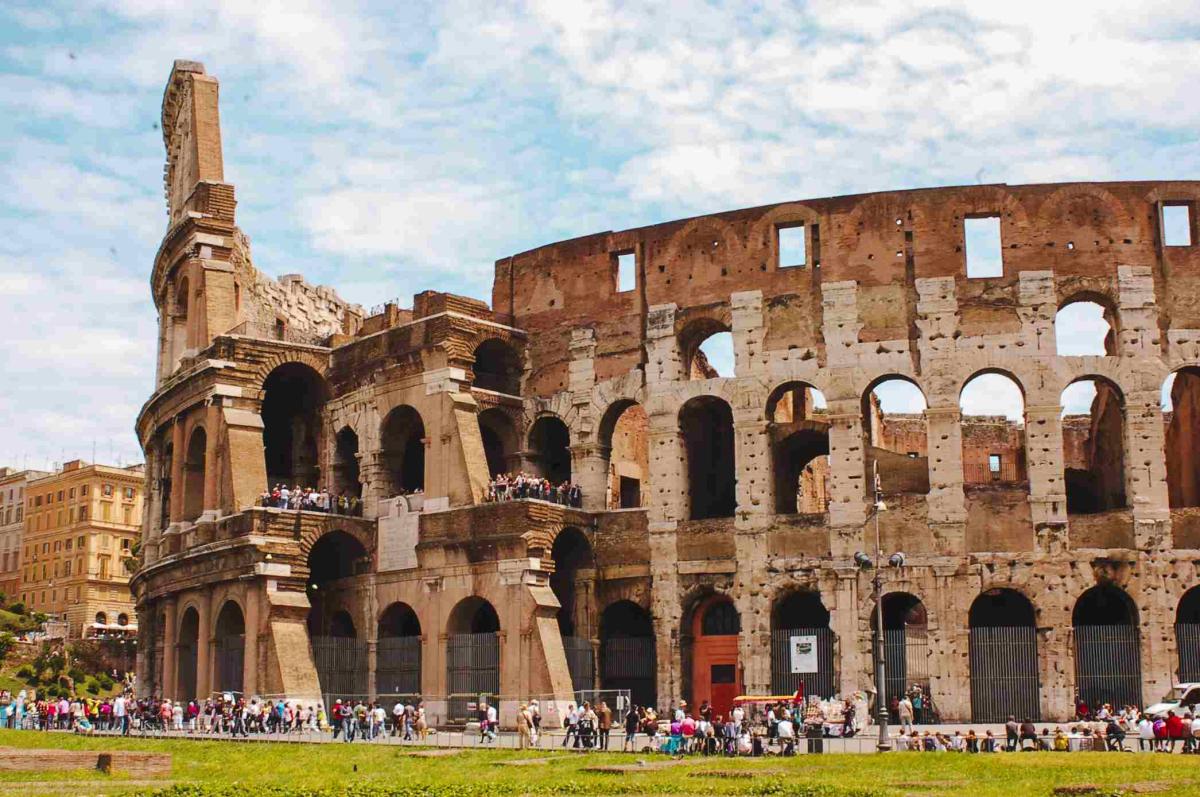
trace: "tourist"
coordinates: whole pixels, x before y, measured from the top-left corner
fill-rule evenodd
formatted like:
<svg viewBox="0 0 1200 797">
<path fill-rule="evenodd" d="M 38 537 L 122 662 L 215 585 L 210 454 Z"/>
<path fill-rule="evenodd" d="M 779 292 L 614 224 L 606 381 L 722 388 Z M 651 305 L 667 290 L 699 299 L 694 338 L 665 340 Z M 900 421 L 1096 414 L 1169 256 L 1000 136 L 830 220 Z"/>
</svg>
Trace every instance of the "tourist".
<svg viewBox="0 0 1200 797">
<path fill-rule="evenodd" d="M 578 731 L 579 713 L 573 704 L 568 704 L 566 716 L 564 718 L 564 728 L 566 732 L 562 743 L 562 747 L 566 748 L 570 740 L 574 738 L 574 747 L 578 748 L 580 744 L 578 736 Z"/>
<path fill-rule="evenodd" d="M 1037 750 L 1039 747 L 1038 735 L 1035 727 L 1030 718 L 1026 717 L 1019 727 L 1019 744 L 1021 749 L 1030 749 Z M 1031 748 L 1024 748 L 1024 741 L 1032 741 L 1034 746 Z M 1043 735 L 1048 735 L 1047 731 L 1043 731 Z"/>
<path fill-rule="evenodd" d="M 518 711 L 517 716 L 518 745 L 520 749 L 524 750 L 532 745 L 532 721 L 527 704 L 521 704 Z"/>
<path fill-rule="evenodd" d="M 914 711 L 912 702 L 908 696 L 904 694 L 897 703 L 897 714 L 902 731 L 911 732 L 913 728 Z"/>
<path fill-rule="evenodd" d="M 625 716 L 624 721 L 625 736 L 622 748 L 622 752 L 633 752 L 636 748 L 635 741 L 641 717 L 637 706 L 632 704 Z"/>
<path fill-rule="evenodd" d="M 1156 750 L 1154 723 L 1149 716 L 1143 715 L 1137 724 L 1137 728 L 1140 751 L 1152 751 Z"/>
<path fill-rule="evenodd" d="M 612 723 L 613 714 L 606 702 L 602 700 L 597 711 L 598 745 L 600 750 L 607 751 L 609 748 L 609 739 Z"/>
</svg>

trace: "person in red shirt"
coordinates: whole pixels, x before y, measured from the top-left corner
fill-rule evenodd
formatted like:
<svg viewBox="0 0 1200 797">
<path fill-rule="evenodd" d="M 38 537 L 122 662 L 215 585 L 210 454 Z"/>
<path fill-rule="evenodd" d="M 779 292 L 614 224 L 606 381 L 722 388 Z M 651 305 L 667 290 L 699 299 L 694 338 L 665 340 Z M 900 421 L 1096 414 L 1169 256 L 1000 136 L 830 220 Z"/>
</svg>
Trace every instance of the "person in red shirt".
<svg viewBox="0 0 1200 797">
<path fill-rule="evenodd" d="M 1174 711 L 1169 711 L 1166 718 L 1166 736 L 1169 741 L 1169 751 L 1174 752 L 1177 740 L 1182 740 L 1184 737 L 1184 728 L 1182 719 L 1176 715 Z"/>
</svg>

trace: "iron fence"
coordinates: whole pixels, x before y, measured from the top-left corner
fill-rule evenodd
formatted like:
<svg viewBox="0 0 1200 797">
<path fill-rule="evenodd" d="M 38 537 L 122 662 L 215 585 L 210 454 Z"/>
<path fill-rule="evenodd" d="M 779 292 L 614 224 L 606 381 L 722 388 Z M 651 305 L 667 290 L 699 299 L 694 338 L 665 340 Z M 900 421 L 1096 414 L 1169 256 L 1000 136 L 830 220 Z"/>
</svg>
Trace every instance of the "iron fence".
<svg viewBox="0 0 1200 797">
<path fill-rule="evenodd" d="M 595 687 L 595 665 L 594 652 L 590 639 L 578 637 L 563 637 L 563 643 L 572 684 L 572 691 L 589 690 Z"/>
<path fill-rule="evenodd" d="M 830 628 L 817 628 L 776 629 L 771 632 L 771 692 L 776 695 L 793 694 L 803 685 L 805 695 L 817 695 L 823 698 L 828 698 L 838 691 L 835 686 L 835 666 L 834 645 L 835 637 Z M 818 671 L 811 673 L 792 673 L 791 668 L 791 657 L 790 638 L 794 636 L 816 636 Z"/>
<path fill-rule="evenodd" d="M 376 691 L 381 694 L 391 694 L 410 695 L 419 693 L 421 689 L 421 640 L 419 636 L 387 637 L 378 639 L 376 651 Z"/>
<path fill-rule="evenodd" d="M 932 706 L 933 697 L 930 692 L 929 659 L 931 654 L 927 628 L 884 629 L 885 678 L 883 698 L 890 707 L 892 698 L 901 698 L 913 687 L 920 688 L 923 701 L 919 710 L 914 707 L 914 721 L 920 724 L 932 722 L 936 719 Z"/>
<path fill-rule="evenodd" d="M 628 690 L 632 701 L 639 706 L 656 706 L 656 658 L 655 641 L 653 637 L 623 637 L 603 639 L 601 647 L 601 686 L 606 689 Z"/>
<path fill-rule="evenodd" d="M 1089 625 L 1074 627 L 1076 689 L 1081 699 L 1091 707 L 1109 703 L 1116 707 L 1127 705 L 1142 706 L 1140 659 L 1140 646 L 1137 627 L 1133 625 Z"/>
<path fill-rule="evenodd" d="M 217 637 L 215 655 L 216 671 L 218 692 L 232 691 L 241 691 L 243 683 L 244 655 L 245 641 L 243 636 Z"/>
<path fill-rule="evenodd" d="M 470 705 L 476 703 L 481 695 L 496 695 L 500 689 L 499 666 L 500 655 L 498 635 L 493 632 L 472 634 L 453 634 L 448 636 L 446 649 L 448 682 L 450 694 L 448 701 L 448 719 L 452 722 L 463 722 L 473 718 Z"/>
<path fill-rule="evenodd" d="M 1040 721 L 1039 681 L 1036 630 L 1033 626 L 1015 627 L 983 627 L 971 628 L 969 634 L 969 654 L 972 718 L 973 722 L 1004 722 L 1009 715 Z"/>
<path fill-rule="evenodd" d="M 322 692 L 330 694 L 360 694 L 368 691 L 367 681 L 368 677 L 367 657 L 368 643 L 354 638 L 316 636 L 311 638 L 313 658 Z"/>
</svg>

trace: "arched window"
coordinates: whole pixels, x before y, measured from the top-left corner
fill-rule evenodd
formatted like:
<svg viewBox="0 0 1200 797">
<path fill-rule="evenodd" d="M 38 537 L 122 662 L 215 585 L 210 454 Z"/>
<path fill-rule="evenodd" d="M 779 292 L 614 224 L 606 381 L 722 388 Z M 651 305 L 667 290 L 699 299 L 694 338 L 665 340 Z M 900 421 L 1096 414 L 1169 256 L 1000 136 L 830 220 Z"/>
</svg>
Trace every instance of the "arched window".
<svg viewBox="0 0 1200 797">
<path fill-rule="evenodd" d="M 1164 382 L 1162 393 L 1162 408 L 1166 425 L 1165 440 L 1165 454 L 1169 503 L 1171 509 L 1200 506 L 1200 369 L 1188 366 L 1173 373 Z"/>
<path fill-rule="evenodd" d="M 1102 512 L 1126 507 L 1124 456 L 1124 401 L 1119 389 L 1105 378 L 1085 378 L 1072 383 L 1061 393 L 1063 450 L 1068 513 L 1083 514 Z"/>
<path fill-rule="evenodd" d="M 740 617 L 733 603 L 729 601 L 715 601 L 702 613 L 701 634 L 705 636 L 728 635 L 735 635 L 740 633 Z"/>
<path fill-rule="evenodd" d="M 329 394 L 325 380 L 309 366 L 299 363 L 286 363 L 274 369 L 264 382 L 264 396 L 262 404 L 263 436 L 268 481 L 272 485 L 283 483 L 290 486 L 317 487 L 321 483 L 318 456 L 322 426 L 321 411 Z"/>
<path fill-rule="evenodd" d="M 1024 397 L 1020 387 L 1011 376 L 995 372 L 984 372 L 973 377 L 964 385 L 960 397 L 964 483 L 968 486 L 1012 486 L 1026 483 L 1024 408 Z"/>
<path fill-rule="evenodd" d="M 397 602 L 388 606 L 379 619 L 377 634 L 376 692 L 381 695 L 410 696 L 420 695 L 421 689 L 421 626 L 415 611 L 407 603 Z"/>
<path fill-rule="evenodd" d="M 408 494 L 424 489 L 425 473 L 425 428 L 420 414 L 411 406 L 401 405 L 389 412 L 383 423 L 380 439 L 382 457 L 388 475 L 390 495 Z"/>
<path fill-rule="evenodd" d="M 177 694 L 173 696 L 179 700 L 191 700 L 198 698 L 197 670 L 199 643 L 199 612 L 193 607 L 189 607 L 184 613 L 179 625 L 177 663 Z M 122 614 L 118 621 L 119 625 L 126 625 L 120 620 L 126 616 Z"/>
<path fill-rule="evenodd" d="M 188 443 L 184 467 L 184 520 L 195 521 L 204 512 L 204 486 L 206 474 L 206 456 L 207 436 L 203 427 L 197 427 L 192 433 Z"/>
<path fill-rule="evenodd" d="M 619 509 L 642 507 L 642 497 L 646 492 L 649 473 L 648 417 L 641 405 L 627 399 L 614 404 L 606 411 L 599 428 L 599 442 L 608 453 L 608 493 L 604 507 L 608 509 Z"/>
<path fill-rule="evenodd" d="M 105 612 L 101 611 L 96 613 L 94 620 L 97 625 L 107 625 L 107 616 Z"/>
<path fill-rule="evenodd" d="M 478 414 L 478 422 L 490 477 L 520 469 L 514 461 L 517 454 L 518 444 L 518 437 L 515 425 L 507 413 L 498 407 L 492 407 Z"/>
<path fill-rule="evenodd" d="M 335 483 L 334 488 L 337 495 L 344 494 L 349 497 L 361 497 L 360 465 L 358 457 L 359 453 L 359 442 L 358 435 L 348 426 L 342 428 L 337 434 L 335 440 L 335 451 L 333 467 Z"/>
<path fill-rule="evenodd" d="M 834 635 L 830 627 L 830 614 L 817 591 L 794 590 L 774 601 L 771 614 L 771 694 L 792 694 L 803 687 L 804 694 L 829 698 L 837 691 L 834 652 Z"/>
<path fill-rule="evenodd" d="M 594 609 L 585 602 L 591 592 L 584 584 L 584 580 L 595 582 L 595 565 L 591 545 L 582 532 L 574 528 L 566 528 L 555 539 L 551 554 L 554 564 L 554 571 L 550 577 L 550 586 L 560 604 L 558 612 L 558 624 L 574 689 L 593 689 L 595 685 L 593 654 L 591 643 L 592 632 L 590 619 Z"/>
<path fill-rule="evenodd" d="M 656 706 L 656 661 L 655 638 L 652 619 L 647 611 L 631 601 L 621 600 L 608 606 L 600 616 L 601 665 L 600 680 L 601 688 L 607 690 L 629 689 L 632 703 L 637 706 Z"/>
<path fill-rule="evenodd" d="M 807 383 L 790 382 L 776 388 L 768 398 L 766 412 L 770 430 L 775 511 L 780 514 L 807 513 L 823 513 L 828 510 L 830 481 L 828 430 L 829 425 L 825 415 L 826 402 L 822 393 Z"/>
<path fill-rule="evenodd" d="M 921 725 L 933 719 L 932 703 L 934 698 L 930 691 L 929 661 L 931 653 L 929 644 L 927 611 L 922 601 L 911 593 L 895 592 L 884 595 L 883 604 L 885 677 L 885 698 L 890 706 L 891 697 L 901 697 L 915 687 L 921 690 L 922 704 L 920 711 L 914 710 L 914 721 Z"/>
<path fill-rule="evenodd" d="M 683 360 L 685 379 L 696 380 L 735 376 L 735 360 L 732 333 L 727 325 L 712 319 L 700 319 L 689 324 L 680 336 L 680 350 Z"/>
<path fill-rule="evenodd" d="M 241 692 L 243 688 L 244 664 L 244 650 L 246 630 L 244 616 L 240 607 L 234 601 L 226 601 L 219 612 L 215 626 L 215 689 L 221 692 Z"/>
<path fill-rule="evenodd" d="M 862 405 L 866 471 L 864 485 L 868 495 L 874 495 L 874 475 L 878 468 L 879 486 L 885 495 L 929 493 L 928 450 L 927 425 L 925 415 L 927 403 L 921 389 L 909 379 L 898 377 L 881 377 L 864 393 Z"/>
<path fill-rule="evenodd" d="M 1076 692 L 1091 710 L 1109 702 L 1114 708 L 1127 705 L 1141 706 L 1140 641 L 1138 631 L 1137 609 L 1130 598 L 1122 589 L 1110 584 L 1094 586 L 1082 594 L 1075 604 L 1072 618 L 1074 627 Z"/>
<path fill-rule="evenodd" d="M 724 400 L 710 396 L 701 396 L 688 401 L 680 410 L 680 427 L 685 451 L 689 486 L 690 519 L 733 517 L 736 507 L 736 472 L 732 410 Z"/>
<path fill-rule="evenodd" d="M 475 349 L 474 376 L 474 387 L 481 389 L 512 395 L 520 395 L 520 382 L 523 370 L 520 357 L 512 346 L 496 338 L 491 338 L 480 343 Z"/>
<path fill-rule="evenodd" d="M 529 433 L 529 447 L 537 474 L 555 484 L 570 481 L 571 475 L 570 433 L 565 423 L 559 418 L 552 416 L 543 416 L 535 421 Z"/>
<path fill-rule="evenodd" d="M 995 588 L 980 594 L 972 604 L 969 613 L 969 645 L 972 715 L 973 722 L 1004 722 L 1009 715 L 1037 721 L 1040 717 L 1037 639 L 1034 608 L 1026 597 L 1011 589 Z"/>
<path fill-rule="evenodd" d="M 1115 355 L 1117 342 L 1114 320 L 1116 314 L 1104 305 L 1087 297 L 1079 297 L 1066 302 L 1057 313 L 1055 320 L 1055 333 L 1058 356 Z"/>
</svg>

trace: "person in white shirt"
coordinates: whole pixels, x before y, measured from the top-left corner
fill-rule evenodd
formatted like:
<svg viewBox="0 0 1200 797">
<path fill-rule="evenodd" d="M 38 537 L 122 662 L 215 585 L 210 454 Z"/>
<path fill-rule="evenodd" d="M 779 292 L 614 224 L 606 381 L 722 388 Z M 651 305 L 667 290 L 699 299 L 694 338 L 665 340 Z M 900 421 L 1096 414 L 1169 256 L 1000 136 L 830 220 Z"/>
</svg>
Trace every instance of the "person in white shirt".
<svg viewBox="0 0 1200 797">
<path fill-rule="evenodd" d="M 498 723 L 498 714 L 495 706 L 489 704 L 486 711 L 487 725 L 487 734 L 489 742 L 496 739 Z"/>
<path fill-rule="evenodd" d="M 128 735 L 129 729 L 129 723 L 127 713 L 125 697 L 121 695 L 114 700 L 113 707 L 113 715 L 121 729 L 122 735 Z"/>
<path fill-rule="evenodd" d="M 1155 736 L 1154 734 L 1153 723 L 1147 716 L 1143 716 L 1137 724 L 1137 728 L 1139 743 L 1139 750 L 1143 751 L 1147 749 L 1154 750 Z"/>
<path fill-rule="evenodd" d="M 785 717 L 778 722 L 777 732 L 781 748 L 781 755 L 789 756 L 794 754 L 794 739 L 795 741 L 794 727 L 790 719 Z"/>
</svg>

